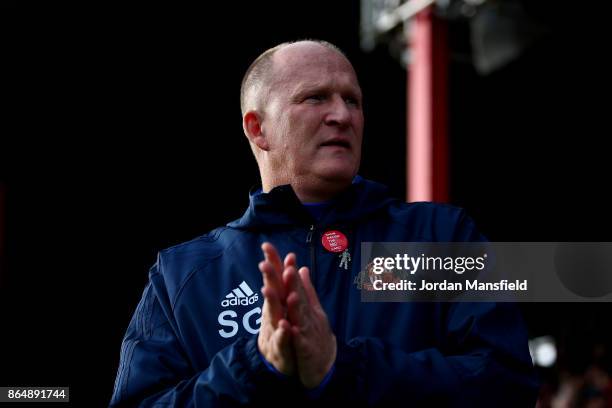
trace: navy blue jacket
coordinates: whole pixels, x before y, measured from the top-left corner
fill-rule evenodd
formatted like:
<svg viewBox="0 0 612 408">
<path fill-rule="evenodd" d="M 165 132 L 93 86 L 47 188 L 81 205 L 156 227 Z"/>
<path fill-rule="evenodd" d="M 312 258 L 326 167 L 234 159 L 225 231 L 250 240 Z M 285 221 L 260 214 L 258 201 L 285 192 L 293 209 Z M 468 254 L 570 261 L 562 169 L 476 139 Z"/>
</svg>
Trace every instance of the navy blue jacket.
<svg viewBox="0 0 612 408">
<path fill-rule="evenodd" d="M 408 204 L 390 197 L 385 186 L 362 179 L 339 196 L 327 214 L 317 224 L 299 201 L 290 186 L 277 187 L 267 194 L 254 195 L 243 217 L 194 240 L 162 251 L 150 272 L 150 279 L 122 343 L 120 364 L 111 406 L 232 406 L 236 404 L 295 404 L 308 399 L 297 379 L 278 377 L 265 366 L 257 350 L 256 335 L 260 325 L 263 300 L 260 290 L 263 284 L 258 262 L 263 258 L 260 247 L 265 240 L 273 243 L 282 255 L 292 251 L 297 254 L 298 265 L 309 265 L 314 285 L 337 339 L 338 351 L 334 373 L 319 397 L 320 401 L 343 401 L 358 405 L 533 407 L 536 399 L 537 384 L 528 350 L 526 330 L 515 306 L 502 303 L 361 303 L 359 286 L 360 242 L 428 242 L 473 241 L 483 239 L 463 210 L 451 206 L 426 203 Z M 322 233 L 335 229 L 346 235 L 351 258 L 348 269 L 341 267 L 339 254 L 327 251 L 321 244 Z"/>
</svg>

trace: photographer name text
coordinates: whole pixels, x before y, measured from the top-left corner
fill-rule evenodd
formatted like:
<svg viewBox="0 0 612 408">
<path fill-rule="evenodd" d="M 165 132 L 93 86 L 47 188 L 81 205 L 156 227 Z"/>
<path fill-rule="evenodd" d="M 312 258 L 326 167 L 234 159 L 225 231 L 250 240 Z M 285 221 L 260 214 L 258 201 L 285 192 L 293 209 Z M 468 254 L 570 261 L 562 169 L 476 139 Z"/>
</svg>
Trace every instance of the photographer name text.
<svg viewBox="0 0 612 408">
<path fill-rule="evenodd" d="M 433 282 L 425 280 L 421 280 L 420 285 L 416 282 L 411 281 L 404 279 L 394 282 L 385 282 L 380 279 L 375 279 L 372 284 L 373 289 L 379 291 L 472 291 L 528 291 L 528 280 L 518 280 L 511 282 L 505 279 L 497 282 L 480 282 L 477 280 L 465 280 L 465 282 L 450 282 L 446 280 L 438 282 Z"/>
</svg>

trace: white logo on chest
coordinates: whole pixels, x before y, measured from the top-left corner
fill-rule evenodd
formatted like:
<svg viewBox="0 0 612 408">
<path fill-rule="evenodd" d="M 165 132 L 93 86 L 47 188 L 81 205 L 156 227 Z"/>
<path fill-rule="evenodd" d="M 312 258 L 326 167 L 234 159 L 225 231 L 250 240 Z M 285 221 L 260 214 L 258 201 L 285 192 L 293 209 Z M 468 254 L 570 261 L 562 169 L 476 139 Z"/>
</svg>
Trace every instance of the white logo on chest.
<svg viewBox="0 0 612 408">
<path fill-rule="evenodd" d="M 238 286 L 225 296 L 220 305 L 226 308 L 232 306 L 247 306 L 252 305 L 259 300 L 259 295 L 253 291 L 244 280 Z M 236 335 L 239 329 L 239 325 L 236 321 L 238 314 L 235 310 L 228 309 L 221 312 L 218 316 L 218 323 L 224 328 L 217 330 L 222 338 L 230 338 Z M 254 334 L 258 333 L 261 322 L 261 308 L 257 306 L 244 314 L 242 317 L 242 324 L 245 330 L 249 333 Z M 254 318 L 255 315 L 259 316 Z"/>
</svg>

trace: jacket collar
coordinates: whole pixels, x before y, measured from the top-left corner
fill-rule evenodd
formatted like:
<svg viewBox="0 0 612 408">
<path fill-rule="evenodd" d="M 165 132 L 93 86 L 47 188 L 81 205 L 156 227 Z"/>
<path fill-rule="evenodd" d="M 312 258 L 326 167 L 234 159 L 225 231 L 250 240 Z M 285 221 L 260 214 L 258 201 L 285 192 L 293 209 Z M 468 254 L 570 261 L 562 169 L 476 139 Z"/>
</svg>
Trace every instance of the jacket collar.
<svg viewBox="0 0 612 408">
<path fill-rule="evenodd" d="M 245 229 L 258 229 L 266 226 L 299 225 L 308 225 L 316 223 L 297 197 L 291 185 L 283 185 L 274 188 L 268 193 L 252 194 L 259 186 L 253 187 L 251 190 L 249 207 L 241 218 L 228 224 L 230 228 Z M 321 224 L 331 225 L 354 221 L 387 206 L 396 199 L 390 197 L 387 186 L 360 178 L 335 198 L 327 215 L 321 220 Z"/>
</svg>

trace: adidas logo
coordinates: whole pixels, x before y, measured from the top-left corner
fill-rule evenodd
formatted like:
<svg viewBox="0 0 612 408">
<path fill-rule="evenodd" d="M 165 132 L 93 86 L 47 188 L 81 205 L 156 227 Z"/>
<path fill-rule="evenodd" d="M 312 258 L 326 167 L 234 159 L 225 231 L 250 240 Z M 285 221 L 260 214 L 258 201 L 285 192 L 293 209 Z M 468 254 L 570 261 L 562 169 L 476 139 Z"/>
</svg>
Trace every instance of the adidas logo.
<svg viewBox="0 0 612 408">
<path fill-rule="evenodd" d="M 244 306 L 251 305 L 259 300 L 258 294 L 253 292 L 246 282 L 242 281 L 237 288 L 233 289 L 229 294 L 228 293 L 223 301 L 222 299 L 221 305 L 224 307 L 242 305 Z"/>
</svg>

